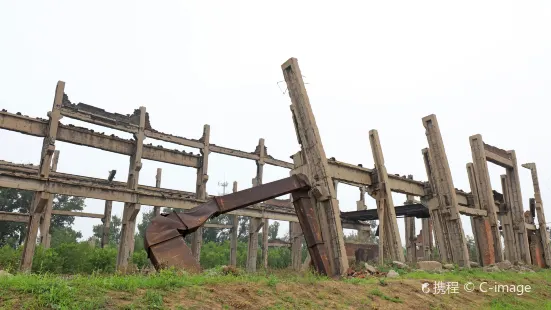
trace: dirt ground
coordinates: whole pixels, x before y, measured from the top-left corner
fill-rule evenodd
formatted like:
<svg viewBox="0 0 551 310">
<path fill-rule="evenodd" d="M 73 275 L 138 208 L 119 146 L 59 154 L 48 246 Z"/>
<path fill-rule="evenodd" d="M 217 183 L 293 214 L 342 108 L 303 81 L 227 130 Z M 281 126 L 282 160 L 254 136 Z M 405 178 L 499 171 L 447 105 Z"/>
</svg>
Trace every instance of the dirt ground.
<svg viewBox="0 0 551 310">
<path fill-rule="evenodd" d="M 274 283 L 270 285 L 261 282 L 255 283 L 221 284 L 191 287 L 163 294 L 160 308 L 167 309 L 394 309 L 496 309 L 550 309 L 545 300 L 551 300 L 551 282 L 540 281 L 536 283 L 527 278 L 525 283 L 532 285 L 534 291 L 518 296 L 513 293 L 496 293 L 475 291 L 466 293 L 461 286 L 458 293 L 441 294 L 425 293 L 420 288 L 425 281 L 434 289 L 434 280 L 412 279 L 390 279 L 373 283 L 334 281 L 313 282 L 309 284 L 293 283 Z M 111 296 L 111 305 L 115 308 L 140 308 L 145 304 L 137 305 L 131 301 L 136 299 L 136 294 L 118 292 Z M 150 309 L 155 305 L 150 305 L 146 307 Z M 142 291 L 138 295 L 147 293 Z"/>
</svg>

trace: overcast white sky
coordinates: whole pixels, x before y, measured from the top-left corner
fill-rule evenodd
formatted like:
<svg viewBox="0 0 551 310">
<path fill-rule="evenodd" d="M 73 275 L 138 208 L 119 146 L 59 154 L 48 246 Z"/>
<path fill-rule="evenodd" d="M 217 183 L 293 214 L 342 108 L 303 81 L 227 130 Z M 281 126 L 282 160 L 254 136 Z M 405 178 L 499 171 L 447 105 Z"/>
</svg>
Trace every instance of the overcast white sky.
<svg viewBox="0 0 551 310">
<path fill-rule="evenodd" d="M 549 108 L 551 97 L 551 3 L 547 1 L 339 1 L 337 6 L 320 1 L 200 1 L 92 1 L 1 1 L 0 9 L 0 108 L 42 118 L 51 108 L 56 81 L 66 81 L 66 92 L 73 102 L 84 102 L 112 112 L 127 114 L 142 105 L 147 107 L 153 127 L 159 131 L 199 139 L 204 124 L 211 124 L 211 143 L 252 152 L 260 138 L 265 138 L 269 154 L 276 158 L 291 161 L 289 156 L 299 150 L 289 109 L 290 99 L 276 84 L 283 79 L 280 65 L 292 56 L 298 58 L 327 155 L 340 161 L 372 167 L 373 163 L 368 137 L 369 130 L 378 129 L 389 174 L 413 175 L 418 180 L 427 180 L 421 152 L 427 144 L 421 117 L 436 113 L 441 129 L 455 186 L 470 192 L 465 165 L 472 160 L 468 136 L 480 133 L 488 144 L 517 151 L 518 163 L 537 162 L 547 220 L 551 221 L 551 159 Z M 58 171 L 106 179 L 109 170 L 117 169 L 116 180 L 126 181 L 129 157 L 83 147 L 57 142 L 61 154 Z M 209 172 L 208 192 L 214 194 L 222 191 L 217 182 L 238 180 L 240 190 L 249 187 L 255 174 L 255 162 L 211 153 Z M 38 164 L 42 139 L 0 130 L 0 158 L 14 162 Z M 162 187 L 194 191 L 195 169 L 144 160 L 139 184 L 154 185 L 156 168 L 163 168 Z M 337 191 L 341 210 L 355 210 L 359 189 L 340 184 Z M 524 209 L 533 193 L 529 170 L 520 168 Z M 74 225 L 86 237 L 92 236 L 91 226 L 102 222 L 97 219 L 78 218 Z M 264 183 L 288 176 L 287 169 L 266 166 Z M 489 164 L 493 188 L 501 192 L 499 177 L 505 169 Z M 87 199 L 86 212 L 102 213 L 104 201 Z M 466 234 L 472 234 L 469 219 L 462 217 Z M 131 138 L 128 134 L 100 128 L 105 133 Z M 404 195 L 394 194 L 395 206 L 405 202 Z M 114 203 L 114 214 L 122 214 L 122 204 Z M 146 143 L 184 148 L 146 139 Z M 368 208 L 375 208 L 374 200 L 367 197 Z M 404 239 L 403 219 L 399 219 L 400 233 Z M 62 123 L 83 124 L 63 118 Z M 285 222 L 281 236 L 288 229 Z"/>
</svg>

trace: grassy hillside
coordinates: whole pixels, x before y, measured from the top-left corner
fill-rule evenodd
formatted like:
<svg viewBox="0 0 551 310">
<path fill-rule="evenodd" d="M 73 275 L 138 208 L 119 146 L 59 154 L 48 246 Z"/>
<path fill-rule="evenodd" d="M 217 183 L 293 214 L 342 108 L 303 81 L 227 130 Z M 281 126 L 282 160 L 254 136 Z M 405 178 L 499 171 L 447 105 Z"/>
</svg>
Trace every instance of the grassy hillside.
<svg viewBox="0 0 551 310">
<path fill-rule="evenodd" d="M 200 275 L 188 275 L 172 271 L 166 271 L 152 275 L 97 275 L 85 276 L 17 275 L 0 278 L 0 309 L 236 309 L 444 309 L 551 309 L 551 271 L 547 270 L 533 273 L 502 272 L 498 273 L 486 273 L 479 270 L 457 271 L 441 274 L 433 274 L 425 272 L 404 272 L 399 269 L 400 277 L 391 279 L 370 277 L 333 280 L 312 275 L 296 275 L 289 273 L 246 275 L 224 275 L 217 268 Z M 484 280 L 501 284 L 530 284 L 533 290 L 520 296 L 511 293 L 499 293 L 465 292 L 462 285 L 469 281 L 477 284 Z M 460 289 L 458 294 L 437 295 L 420 291 L 424 281 L 432 283 L 439 280 L 459 282 Z"/>
</svg>

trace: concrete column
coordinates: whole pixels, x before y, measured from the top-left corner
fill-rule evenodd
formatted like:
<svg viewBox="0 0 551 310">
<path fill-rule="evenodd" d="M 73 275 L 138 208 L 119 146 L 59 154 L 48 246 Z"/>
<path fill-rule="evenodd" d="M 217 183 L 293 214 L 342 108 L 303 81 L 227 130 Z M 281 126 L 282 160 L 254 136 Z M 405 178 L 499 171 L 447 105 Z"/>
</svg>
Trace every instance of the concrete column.
<svg viewBox="0 0 551 310">
<path fill-rule="evenodd" d="M 102 248 L 109 244 L 109 236 L 111 223 L 112 211 L 112 201 L 105 201 L 104 213 L 104 217 L 102 219 L 103 226 L 102 237 L 100 242 Z M 111 170 L 109 173 L 108 178 L 108 182 L 112 182 L 116 174 L 116 170 Z"/>
<path fill-rule="evenodd" d="M 520 184 L 516 155 L 515 150 L 510 150 L 506 152 L 510 157 L 514 167 L 506 168 L 506 174 L 507 178 L 511 185 L 511 207 L 513 223 L 513 229 L 518 246 L 521 259 L 527 264 L 531 264 L 531 258 L 527 231 L 524 219 L 524 212 Z"/>
<path fill-rule="evenodd" d="M 161 187 L 162 169 L 163 168 L 157 168 L 156 179 L 156 188 L 160 188 Z M 155 217 L 160 215 L 161 211 L 161 207 L 154 207 L 154 215 Z"/>
<path fill-rule="evenodd" d="M 357 203 L 357 211 L 367 210 L 367 207 L 365 203 L 365 187 L 361 186 L 363 187 L 358 188 L 360 189 L 360 199 Z M 369 239 L 371 233 L 370 230 L 359 230 L 357 231 L 358 235 L 358 241 L 362 243 L 368 243 Z"/>
<path fill-rule="evenodd" d="M 416 234 L 415 221 L 415 217 L 404 217 L 405 227 L 405 235 L 407 258 L 407 262 L 412 263 L 417 262 L 417 253 L 416 240 L 417 242 Z M 406 195 L 406 205 L 414 203 L 414 196 L 410 195 Z M 413 175 L 408 175 L 408 179 L 413 179 Z"/>
<path fill-rule="evenodd" d="M 51 235 L 49 232 L 53 207 L 53 201 L 54 195 L 50 195 L 50 200 L 49 198 L 46 206 L 45 211 L 41 220 L 40 231 L 41 239 L 40 241 L 44 249 L 50 248 Z M 52 172 L 56 172 L 59 159 L 60 150 L 55 150 L 54 153 L 51 169 Z"/>
<path fill-rule="evenodd" d="M 432 242 L 433 234 L 433 229 L 432 220 L 429 218 L 426 218 L 422 219 L 422 235 L 423 243 L 422 241 L 423 251 L 423 256 L 425 260 L 430 260 L 433 258 L 431 258 L 433 247 L 433 240 Z"/>
<path fill-rule="evenodd" d="M 430 215 L 430 219 L 433 224 L 433 228 L 435 236 L 435 241 L 441 261 L 446 262 L 452 261 L 451 245 L 449 241 L 447 226 L 441 214 L 438 210 L 439 209 L 438 202 L 438 192 L 436 176 L 432 173 L 432 169 L 430 159 L 430 153 L 428 147 L 422 150 L 424 162 L 429 183 L 430 194 L 420 198 L 422 203 L 429 208 Z"/>
<path fill-rule="evenodd" d="M 103 225 L 103 229 L 101 243 L 101 247 L 103 248 L 107 245 L 109 244 L 109 235 L 111 223 L 112 209 L 112 201 L 105 201 L 104 213 L 104 217 L 102 219 Z"/>
<path fill-rule="evenodd" d="M 246 271 L 252 273 L 256 272 L 256 267 L 258 247 L 258 231 L 261 229 L 262 219 L 256 218 L 250 218 L 249 232 L 248 245 L 248 251 Z"/>
<path fill-rule="evenodd" d="M 49 123 L 46 135 L 43 140 L 43 143 L 38 171 L 38 177 L 43 178 L 48 178 L 50 173 L 52 158 L 55 148 L 55 143 L 57 136 L 57 131 L 61 117 L 61 109 L 64 92 L 65 83 L 59 80 L 56 87 L 52 110 L 49 114 Z M 35 251 L 40 222 L 48 201 L 52 199 L 52 194 L 44 192 L 36 192 L 33 197 L 30 208 L 30 213 L 27 232 L 24 245 L 20 267 L 20 271 L 29 272 L 32 267 L 33 256 Z"/>
<path fill-rule="evenodd" d="M 439 213 L 435 217 L 441 216 L 447 227 L 447 237 L 449 240 L 451 255 L 454 263 L 466 268 L 470 268 L 469 255 L 458 208 L 458 202 L 445 150 L 443 141 L 435 114 L 423 118 L 423 124 L 426 130 L 426 134 L 429 146 L 429 157 L 431 172 L 435 176 L 429 180 L 436 181 L 436 185 L 438 202 L 438 206 L 431 211 Z M 429 210 L 434 207 L 429 205 Z"/>
<path fill-rule="evenodd" d="M 470 218 L 477 249 L 477 257 L 472 257 L 471 260 L 477 260 L 481 266 L 486 266 L 502 260 L 499 251 L 502 251 L 501 242 L 499 232 L 497 225 L 497 219 L 490 220 L 491 216 L 487 217 L 474 216 Z M 488 208 L 488 204 L 495 206 L 493 195 L 489 181 L 489 177 L 487 169 L 485 156 L 483 154 L 483 159 L 482 168 L 477 168 L 474 163 L 468 163 L 466 167 L 475 209 L 482 209 L 495 213 L 495 207 Z M 475 146 L 473 149 L 473 158 L 479 158 L 479 148 Z M 487 192 L 488 188 L 490 191 L 490 198 Z M 498 246 L 494 245 L 496 241 L 500 244 Z"/>
<path fill-rule="evenodd" d="M 522 167 L 529 169 L 531 172 L 532 179 L 534 191 L 534 195 L 535 209 L 537 217 L 538 224 L 539 236 L 538 240 L 540 241 L 546 266 L 551 268 L 551 249 L 549 232 L 546 230 L 547 226 L 544 212 L 539 183 L 536 165 L 535 163 L 529 163 L 525 164 L 522 164 Z"/>
<path fill-rule="evenodd" d="M 301 228 L 300 223 L 296 222 L 289 222 L 290 231 L 289 231 L 291 246 L 291 262 L 293 270 L 300 271 L 302 267 L 302 242 L 303 236 Z"/>
<path fill-rule="evenodd" d="M 128 266 L 129 260 L 132 256 L 134 249 L 134 236 L 136 225 L 136 219 L 141 207 L 140 204 L 130 203 L 125 203 L 122 219 L 121 237 L 117 259 L 117 269 L 125 272 Z M 138 132 L 134 134 L 134 145 L 135 147 L 134 154 L 130 156 L 130 162 L 128 176 L 127 187 L 132 190 L 137 190 L 138 188 L 139 174 L 142 167 L 142 162 L 141 162 L 143 147 L 143 142 L 145 138 L 144 132 L 146 121 L 146 108 L 141 106 L 139 110 L 140 118 Z"/>
<path fill-rule="evenodd" d="M 256 267 L 258 247 L 258 233 L 261 228 L 265 225 L 264 219 L 254 218 L 250 218 L 248 247 L 247 268 L 247 272 L 256 272 Z M 259 160 L 256 161 L 257 169 L 256 173 L 256 177 L 252 179 L 252 186 L 255 187 L 259 185 L 263 184 L 263 173 L 264 161 L 266 153 L 265 143 L 264 139 L 261 138 L 257 147 L 255 153 L 259 155 Z M 265 260 L 267 265 L 267 239 L 265 245 L 263 240 L 262 250 L 263 258 L 263 265 Z M 266 253 L 264 253 L 264 248 L 266 249 Z M 267 229 L 263 230 L 267 232 Z"/>
<path fill-rule="evenodd" d="M 316 199 L 311 202 L 314 206 L 324 245 L 327 250 L 327 259 L 329 265 L 328 275 L 344 275 L 348 268 L 348 260 L 346 254 L 339 206 L 331 176 L 329 172 L 329 166 L 307 93 L 297 59 L 292 57 L 281 66 L 288 89 L 288 93 L 292 102 L 291 109 L 298 141 L 301 146 L 301 150 L 298 156 L 305 169 L 296 166 L 292 173 L 300 171 L 305 172 L 313 186 L 311 199 Z M 309 247 L 314 245 L 308 244 Z"/>
<path fill-rule="evenodd" d="M 491 237 L 493 238 L 488 238 L 478 235 L 479 240 L 488 239 L 486 242 L 488 247 L 493 247 L 493 251 L 490 249 L 486 249 L 479 247 L 480 252 L 484 265 L 492 264 L 503 260 L 503 252 L 500 235 L 499 228 L 493 195 L 484 147 L 484 144 L 481 135 L 475 135 L 470 137 L 470 142 L 473 161 L 473 168 L 479 199 L 480 208 L 487 211 L 487 221 L 489 222 Z M 487 231 L 487 229 L 480 230 L 477 230 L 477 234 L 480 233 Z"/>
<path fill-rule="evenodd" d="M 268 268 L 268 252 L 269 248 L 268 244 L 269 224 L 269 219 L 265 218 L 263 219 L 262 236 L 262 254 L 263 266 L 265 270 Z"/>
<path fill-rule="evenodd" d="M 377 207 L 379 219 L 379 250 L 379 263 L 383 264 L 385 259 L 396 261 L 404 262 L 405 260 L 400 237 L 389 181 L 385 165 L 381 146 L 377 130 L 371 130 L 369 133 L 369 138 L 374 159 L 377 178 L 378 180 L 375 191 L 375 195 L 377 202 Z"/>
<path fill-rule="evenodd" d="M 230 216 L 232 220 L 232 225 L 230 239 L 230 265 L 235 266 L 237 265 L 237 241 L 239 224 L 239 220 L 237 215 L 230 215 Z M 237 183 L 235 180 L 233 183 L 233 188 L 232 192 L 234 193 L 237 192 Z"/>
<path fill-rule="evenodd" d="M 208 158 L 210 151 L 209 149 L 210 145 L 210 125 L 204 125 L 203 134 L 202 138 L 199 140 L 203 142 L 203 147 L 201 150 L 202 159 L 201 157 L 201 166 L 197 170 L 196 194 L 196 198 L 202 200 L 206 200 L 207 196 L 206 190 L 206 186 L 208 179 Z M 192 252 L 196 260 L 200 262 L 200 257 L 202 244 L 203 240 L 203 227 L 199 227 L 192 235 Z"/>
<path fill-rule="evenodd" d="M 521 256 L 519 250 L 516 238 L 515 237 L 512 216 L 512 212 L 511 208 L 512 204 L 511 199 L 511 185 L 506 175 L 500 175 L 504 203 L 501 207 L 500 214 L 500 219 L 505 246 L 504 251 L 504 258 L 512 262 L 518 262 Z"/>
</svg>

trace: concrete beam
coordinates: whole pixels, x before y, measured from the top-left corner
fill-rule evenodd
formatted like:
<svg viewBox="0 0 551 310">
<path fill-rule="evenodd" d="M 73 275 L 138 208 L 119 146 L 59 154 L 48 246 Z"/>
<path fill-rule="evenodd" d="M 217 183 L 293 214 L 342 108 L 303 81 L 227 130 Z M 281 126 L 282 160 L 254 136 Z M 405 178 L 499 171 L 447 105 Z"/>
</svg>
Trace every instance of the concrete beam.
<svg viewBox="0 0 551 310">
<path fill-rule="evenodd" d="M 85 128 L 59 124 L 57 136 L 58 141 L 95 148 L 119 154 L 130 156 L 134 153 L 135 142 L 114 136 L 110 136 L 95 132 Z M 5 112 L 0 112 L 0 129 L 4 129 L 38 137 L 44 137 L 48 127 L 48 120 L 37 119 Z M 142 158 L 177 165 L 197 168 L 199 166 L 200 156 L 182 152 L 175 150 L 171 150 L 144 144 Z"/>
<path fill-rule="evenodd" d="M 183 209 L 190 209 L 204 202 L 193 198 L 186 192 L 167 189 L 157 189 L 153 187 L 141 186 L 135 191 L 126 188 L 126 183 L 118 182 L 109 183 L 105 180 L 52 172 L 48 180 L 40 178 L 36 175 L 36 169 L 21 166 L 0 164 L 0 187 L 11 188 L 33 191 L 42 191 L 48 193 L 123 202 L 154 206 Z M 257 207 L 249 207 L 231 212 L 232 214 L 285 221 L 298 221 L 293 209 L 262 204 Z"/>
<path fill-rule="evenodd" d="M 62 115 L 75 119 L 101 126 L 102 126 L 130 133 L 137 133 L 138 127 L 134 124 L 118 122 L 114 121 L 113 118 L 103 116 L 98 113 L 94 113 L 87 111 L 82 111 L 75 107 L 71 108 L 64 107 L 62 110 Z M 145 136 L 154 139 L 194 148 L 203 149 L 204 145 L 203 141 L 176 136 L 156 131 L 145 129 L 144 132 Z M 246 152 L 216 145 L 210 143 L 210 152 L 252 160 L 259 160 L 259 155 L 258 154 Z M 275 166 L 291 169 L 293 168 L 293 164 L 282 160 L 275 159 L 268 155 L 265 159 L 265 163 Z M 105 112 L 101 114 L 113 114 L 111 113 Z"/>
<path fill-rule="evenodd" d="M 372 175 L 374 170 L 342 162 L 337 161 L 333 159 L 328 159 L 329 170 L 332 177 L 342 183 L 354 186 L 369 186 L 373 185 L 372 180 Z M 426 182 L 409 179 L 396 175 L 388 174 L 389 181 L 388 185 L 391 191 L 393 192 L 421 197 L 426 195 Z M 468 193 L 458 189 L 455 190 L 457 196 L 458 204 L 462 206 L 470 206 L 468 200 Z"/>
<path fill-rule="evenodd" d="M 497 147 L 489 145 L 490 144 L 483 143 L 483 148 L 485 153 L 485 157 L 487 161 L 495 164 L 504 168 L 513 168 L 513 162 L 509 154 L 505 150 L 497 148 Z"/>
<path fill-rule="evenodd" d="M 0 221 L 13 222 L 28 223 L 29 219 L 29 215 L 27 214 L 22 213 L 8 212 L 0 211 Z"/>
</svg>

